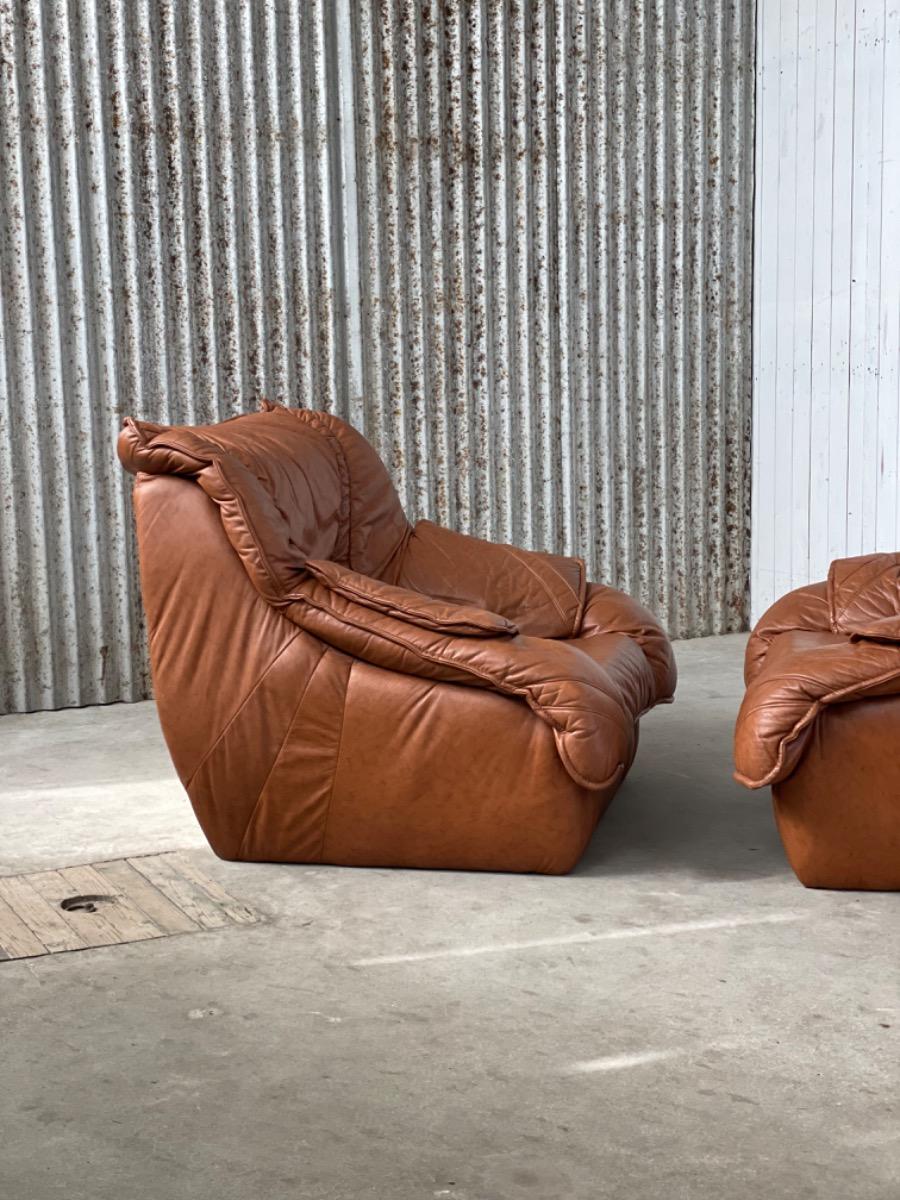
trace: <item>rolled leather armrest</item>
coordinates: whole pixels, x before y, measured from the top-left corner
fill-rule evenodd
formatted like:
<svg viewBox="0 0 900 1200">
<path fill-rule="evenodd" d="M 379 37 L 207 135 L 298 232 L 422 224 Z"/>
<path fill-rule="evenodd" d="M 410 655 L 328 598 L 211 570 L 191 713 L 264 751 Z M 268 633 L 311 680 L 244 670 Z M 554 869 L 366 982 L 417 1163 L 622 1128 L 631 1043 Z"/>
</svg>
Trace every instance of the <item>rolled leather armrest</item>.
<svg viewBox="0 0 900 1200">
<path fill-rule="evenodd" d="M 306 568 L 312 576 L 335 593 L 372 610 L 401 619 L 428 630 L 472 637 L 491 637 L 514 636 L 518 631 L 517 626 L 505 617 L 476 606 L 438 600 L 409 589 L 388 584 L 327 560 L 307 560 Z"/>
<path fill-rule="evenodd" d="M 417 626 L 405 616 L 385 613 L 333 589 L 311 576 L 286 599 L 285 617 L 342 653 L 385 669 L 437 681 L 485 688 L 524 700 L 540 719 L 552 728 L 561 759 L 573 780 L 589 789 L 605 788 L 625 773 L 633 755 L 635 716 L 618 682 L 616 671 L 609 672 L 592 656 L 581 652 L 574 642 L 520 636 L 475 638 Z"/>
<path fill-rule="evenodd" d="M 580 636 L 583 640 L 595 636 L 615 633 L 627 635 L 639 645 L 651 667 L 655 684 L 655 695 L 653 703 L 665 703 L 671 701 L 677 684 L 677 670 L 671 644 L 655 616 L 630 596 L 602 584 L 590 583 L 587 587 L 586 600 Z"/>
</svg>

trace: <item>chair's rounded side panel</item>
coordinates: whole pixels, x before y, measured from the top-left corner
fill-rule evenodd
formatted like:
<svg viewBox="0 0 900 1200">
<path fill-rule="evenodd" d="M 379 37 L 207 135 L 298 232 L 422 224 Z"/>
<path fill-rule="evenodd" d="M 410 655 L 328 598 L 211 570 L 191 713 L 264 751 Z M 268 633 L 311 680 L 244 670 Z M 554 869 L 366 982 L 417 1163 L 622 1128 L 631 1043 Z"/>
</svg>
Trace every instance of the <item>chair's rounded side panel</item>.
<svg viewBox="0 0 900 1200">
<path fill-rule="evenodd" d="M 799 879 L 808 887 L 900 891 L 900 697 L 892 696 L 833 705 L 823 710 L 818 717 L 802 759 L 792 775 L 773 787 L 775 817 L 788 858 Z"/>
<path fill-rule="evenodd" d="M 212 848 L 224 858 L 238 857 L 250 818 L 291 724 L 301 690 L 324 652 L 323 645 L 288 621 L 258 594 L 226 537 L 215 505 L 192 480 L 163 475 L 139 477 L 134 493 L 143 598 L 147 619 L 154 692 L 162 729 L 175 766 Z"/>
<path fill-rule="evenodd" d="M 581 788 L 567 774 L 556 750 L 551 729 L 519 701 L 484 690 L 404 676 L 356 660 L 350 674 L 338 763 L 322 852 L 322 861 L 344 864 L 566 873 L 577 863 L 616 788 L 594 791 Z"/>
</svg>

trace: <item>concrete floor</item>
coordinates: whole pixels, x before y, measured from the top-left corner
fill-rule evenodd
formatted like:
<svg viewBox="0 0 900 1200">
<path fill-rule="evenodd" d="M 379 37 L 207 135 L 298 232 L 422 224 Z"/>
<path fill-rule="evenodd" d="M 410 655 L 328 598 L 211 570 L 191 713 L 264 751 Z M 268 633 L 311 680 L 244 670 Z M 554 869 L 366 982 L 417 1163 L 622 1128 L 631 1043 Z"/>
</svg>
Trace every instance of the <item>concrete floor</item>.
<svg viewBox="0 0 900 1200">
<path fill-rule="evenodd" d="M 0 1015 L 5 1085 L 0 1092 L 0 1195 L 5 1200 L 417 1200 L 442 1196 L 456 1200 L 899 1200 L 900 901 L 896 896 L 808 892 L 794 882 L 774 831 L 767 794 L 748 794 L 730 781 L 730 730 L 740 694 L 741 636 L 680 644 L 679 700 L 645 719 L 638 761 L 579 869 L 568 879 L 224 864 L 209 854 L 172 773 L 150 704 L 5 718 L 0 723 L 0 874 L 186 846 L 205 870 L 270 917 L 266 925 L 0 964 Z"/>
</svg>

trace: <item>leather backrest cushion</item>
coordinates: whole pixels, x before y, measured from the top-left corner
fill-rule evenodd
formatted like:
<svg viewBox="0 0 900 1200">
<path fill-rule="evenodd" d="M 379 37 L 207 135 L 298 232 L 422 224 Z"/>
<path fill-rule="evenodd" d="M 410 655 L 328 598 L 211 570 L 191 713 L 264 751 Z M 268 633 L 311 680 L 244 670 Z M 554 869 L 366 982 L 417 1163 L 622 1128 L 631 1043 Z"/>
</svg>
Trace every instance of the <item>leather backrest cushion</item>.
<svg viewBox="0 0 900 1200">
<path fill-rule="evenodd" d="M 523 635 L 551 638 L 575 637 L 581 628 L 586 596 L 585 567 L 582 559 L 529 551 L 511 545 L 492 543 L 420 520 L 405 545 L 391 582 L 447 601 L 471 604 L 503 615 L 516 624 Z"/>
<path fill-rule="evenodd" d="M 372 445 L 353 426 L 330 414 L 309 410 L 284 410 L 294 418 L 312 425 L 330 437 L 341 459 L 349 484 L 349 519 L 346 553 L 328 555 L 365 575 L 378 578 L 390 578 L 394 561 L 409 536 L 410 527 L 386 467 Z"/>
<path fill-rule="evenodd" d="M 833 630 L 848 634 L 883 640 L 900 641 L 900 553 L 878 553 L 833 561 L 830 568 L 827 587 Z"/>
<path fill-rule="evenodd" d="M 308 558 L 335 560 L 375 576 L 386 567 L 408 535 L 408 524 L 386 469 L 364 438 L 337 417 L 309 410 L 294 410 L 269 404 L 264 412 L 247 414 L 213 426 L 171 427 L 128 419 L 119 440 L 119 457 L 128 470 L 153 474 L 179 474 L 193 477 L 219 507 L 225 531 L 261 594 L 276 602 L 294 585 Z"/>
<path fill-rule="evenodd" d="M 293 583 L 309 557 L 346 557 L 350 491 L 342 475 L 338 458 L 328 439 L 311 424 L 294 419 L 282 409 L 246 415 L 214 426 L 166 428 L 129 421 L 120 439 L 120 456 L 127 468 L 153 474 L 176 474 L 192 476 L 219 507 L 225 531 L 257 587 L 269 600 L 276 600 Z"/>
</svg>

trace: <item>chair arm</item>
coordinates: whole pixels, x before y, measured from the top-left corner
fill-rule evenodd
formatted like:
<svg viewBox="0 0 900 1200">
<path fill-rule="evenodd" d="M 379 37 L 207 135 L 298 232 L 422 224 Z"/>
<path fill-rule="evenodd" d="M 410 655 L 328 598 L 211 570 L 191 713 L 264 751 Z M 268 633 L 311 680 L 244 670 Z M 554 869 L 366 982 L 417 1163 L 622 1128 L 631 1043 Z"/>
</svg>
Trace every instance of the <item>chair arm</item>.
<svg viewBox="0 0 900 1200">
<path fill-rule="evenodd" d="M 435 599 L 412 590 L 388 584 L 332 562 L 323 560 L 309 560 L 306 564 L 307 571 L 333 592 L 369 609 L 407 621 L 424 629 L 472 637 L 491 637 L 514 636 L 518 631 L 517 626 L 503 616 L 478 607 Z"/>
<path fill-rule="evenodd" d="M 797 765 L 819 713 L 826 706 L 873 696 L 895 695 L 900 687 L 900 647 L 897 643 L 855 640 L 843 634 L 826 631 L 786 630 L 775 638 L 762 666 L 748 686 L 737 718 L 734 743 L 735 779 L 749 788 L 758 788 L 785 780 Z"/>
<path fill-rule="evenodd" d="M 471 638 L 423 628 L 397 616 L 369 608 L 310 577 L 285 599 L 284 614 L 307 632 L 348 655 L 387 669 L 438 681 L 481 687 L 524 700 L 538 717 L 552 728 L 560 757 L 573 779 L 586 788 L 604 788 L 622 777 L 633 754 L 635 716 L 615 679 L 597 662 L 567 641 L 517 636 Z"/>
<path fill-rule="evenodd" d="M 580 637 L 585 638 L 600 634 L 620 633 L 629 636 L 640 646 L 652 670 L 655 686 L 654 703 L 664 703 L 673 697 L 677 681 L 677 672 L 671 643 L 654 615 L 627 594 L 605 585 L 590 583 L 588 587 Z"/>
</svg>

